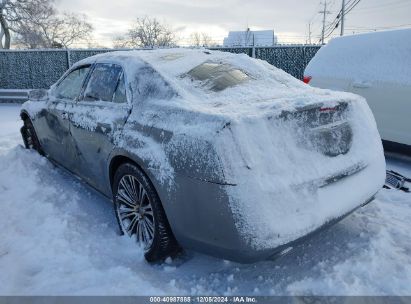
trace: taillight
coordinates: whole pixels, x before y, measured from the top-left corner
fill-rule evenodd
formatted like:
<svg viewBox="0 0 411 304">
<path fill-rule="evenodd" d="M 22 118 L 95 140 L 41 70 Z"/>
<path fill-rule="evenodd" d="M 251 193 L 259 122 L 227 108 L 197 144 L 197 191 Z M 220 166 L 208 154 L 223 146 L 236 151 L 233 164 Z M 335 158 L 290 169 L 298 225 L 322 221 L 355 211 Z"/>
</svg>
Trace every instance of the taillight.
<svg viewBox="0 0 411 304">
<path fill-rule="evenodd" d="M 337 110 L 337 107 L 323 107 L 325 108 L 320 108 L 319 111 L 322 112 L 332 112 Z"/>
<path fill-rule="evenodd" d="M 303 82 L 307 84 L 311 81 L 312 77 L 310 76 L 304 76 L 303 78 Z"/>
</svg>

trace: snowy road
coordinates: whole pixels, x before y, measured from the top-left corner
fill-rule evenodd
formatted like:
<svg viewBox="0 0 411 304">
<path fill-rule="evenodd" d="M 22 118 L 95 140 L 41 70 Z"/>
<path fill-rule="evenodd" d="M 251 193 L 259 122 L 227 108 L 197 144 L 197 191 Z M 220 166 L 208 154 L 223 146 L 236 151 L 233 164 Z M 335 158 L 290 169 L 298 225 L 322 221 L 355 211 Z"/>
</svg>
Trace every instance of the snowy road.
<svg viewBox="0 0 411 304">
<path fill-rule="evenodd" d="M 116 235 L 116 224 L 110 203 L 74 178 L 33 152 L 23 149 L 19 131 L 18 106 L 0 104 L 0 295 L 47 295 L 86 294 L 91 295 L 220 294 L 277 295 L 281 294 L 306 295 L 411 295 L 411 194 L 390 190 L 381 190 L 374 202 L 356 212 L 332 228 L 323 232 L 285 256 L 274 261 L 266 261 L 249 265 L 237 264 L 190 252 L 180 259 L 161 265 L 150 266 L 143 260 L 141 251 L 129 239 Z M 388 159 L 388 166 L 411 177 L 411 161 Z"/>
</svg>

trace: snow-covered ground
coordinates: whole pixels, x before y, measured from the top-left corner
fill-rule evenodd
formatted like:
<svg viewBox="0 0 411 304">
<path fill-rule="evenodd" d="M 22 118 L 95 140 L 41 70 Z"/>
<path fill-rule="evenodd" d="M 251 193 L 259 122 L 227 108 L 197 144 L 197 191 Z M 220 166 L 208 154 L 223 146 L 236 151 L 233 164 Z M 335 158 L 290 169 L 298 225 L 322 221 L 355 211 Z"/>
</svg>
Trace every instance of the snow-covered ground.
<svg viewBox="0 0 411 304">
<path fill-rule="evenodd" d="M 144 260 L 141 252 L 129 238 L 117 236 L 117 229 L 111 204 L 101 196 L 36 153 L 23 149 L 19 131 L 21 123 L 18 116 L 19 107 L 15 105 L 0 105 L 0 295 L 67 295 L 80 294 L 95 295 L 214 294 L 283 295 L 411 295 L 411 194 L 393 190 L 381 190 L 374 202 L 356 212 L 335 226 L 323 232 L 285 256 L 276 260 L 244 265 L 217 259 L 189 251 L 180 258 L 161 265 L 148 265 Z M 390 158 L 386 160 L 389 167 L 411 177 L 411 160 Z"/>
</svg>

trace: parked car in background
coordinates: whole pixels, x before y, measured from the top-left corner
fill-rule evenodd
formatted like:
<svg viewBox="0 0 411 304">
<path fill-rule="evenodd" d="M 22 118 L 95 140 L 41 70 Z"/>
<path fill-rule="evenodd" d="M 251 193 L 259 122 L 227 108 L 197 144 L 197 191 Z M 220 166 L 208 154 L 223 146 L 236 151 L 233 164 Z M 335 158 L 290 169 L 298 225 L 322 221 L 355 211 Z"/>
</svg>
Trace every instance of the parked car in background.
<svg viewBox="0 0 411 304">
<path fill-rule="evenodd" d="M 307 66 L 304 75 L 304 81 L 315 87 L 351 92 L 365 97 L 374 115 L 381 136 L 387 149 L 405 151 L 411 154 L 411 29 L 386 31 L 340 37 L 333 39 L 325 46 L 321 48 Z"/>
<path fill-rule="evenodd" d="M 385 163 L 381 143 L 372 114 L 363 98 L 354 95 L 312 88 L 266 62 L 243 55 L 201 50 L 167 49 L 166 50 L 114 52 L 91 57 L 75 63 L 49 91 L 34 91 L 22 108 L 21 114 L 24 124 L 21 130 L 26 147 L 34 149 L 81 178 L 113 201 L 117 218 L 122 231 L 143 246 L 147 261 L 157 261 L 175 253 L 180 246 L 228 259 L 249 263 L 288 251 L 297 241 L 337 221 L 371 200 L 385 181 Z"/>
</svg>

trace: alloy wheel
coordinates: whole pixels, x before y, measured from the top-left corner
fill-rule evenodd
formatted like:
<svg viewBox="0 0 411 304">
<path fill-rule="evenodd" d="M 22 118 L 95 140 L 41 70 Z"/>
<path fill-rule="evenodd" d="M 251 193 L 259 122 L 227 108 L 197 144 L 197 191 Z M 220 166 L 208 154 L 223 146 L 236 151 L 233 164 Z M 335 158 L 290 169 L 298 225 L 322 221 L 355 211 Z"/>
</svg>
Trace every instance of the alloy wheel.
<svg viewBox="0 0 411 304">
<path fill-rule="evenodd" d="M 146 191 L 141 183 L 132 175 L 124 175 L 118 184 L 116 199 L 117 207 L 117 215 L 124 232 L 125 232 L 131 237 L 135 237 L 136 241 L 144 246 L 146 252 L 152 245 L 155 233 L 155 220 L 152 205 Z"/>
</svg>

